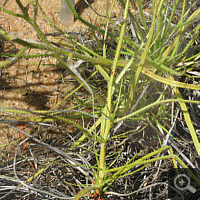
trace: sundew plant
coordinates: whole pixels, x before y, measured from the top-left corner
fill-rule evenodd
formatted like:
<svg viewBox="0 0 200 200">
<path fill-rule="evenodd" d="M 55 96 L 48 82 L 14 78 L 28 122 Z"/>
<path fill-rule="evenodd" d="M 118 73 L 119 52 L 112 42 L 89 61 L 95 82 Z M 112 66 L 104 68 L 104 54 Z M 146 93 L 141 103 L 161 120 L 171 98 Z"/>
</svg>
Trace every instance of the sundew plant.
<svg viewBox="0 0 200 200">
<path fill-rule="evenodd" d="M 16 129 L 24 134 L 28 138 L 58 155 L 53 159 L 47 158 L 34 174 L 25 180 L 16 179 L 17 183 L 16 189 L 23 187 L 60 199 L 77 199 L 86 198 L 90 196 L 95 199 L 105 199 L 107 195 L 124 196 L 118 191 L 111 191 L 117 181 L 146 170 L 151 166 L 156 166 L 155 174 L 159 175 L 159 167 L 163 162 L 168 161 L 176 168 L 178 173 L 178 166 L 188 168 L 188 172 L 195 181 L 200 184 L 199 180 L 188 167 L 188 162 L 175 152 L 173 147 L 169 142 L 170 138 L 177 140 L 173 133 L 177 119 L 181 113 L 196 153 L 200 157 L 200 143 L 188 105 L 199 105 L 198 99 L 188 99 L 183 96 L 183 90 L 194 91 L 200 91 L 200 85 L 181 81 L 181 77 L 193 78 L 199 75 L 193 70 L 199 66 L 198 38 L 200 26 L 198 22 L 200 17 L 200 8 L 196 8 L 197 1 L 191 2 L 189 10 L 185 1 L 173 0 L 175 1 L 153 0 L 148 2 L 152 14 L 147 16 L 144 3 L 140 0 L 135 2 L 128 0 L 108 1 L 106 21 L 102 26 L 97 27 L 81 18 L 67 0 L 66 1 L 76 18 L 86 25 L 92 36 L 87 44 L 82 42 L 72 35 L 58 28 L 48 17 L 41 6 L 39 0 L 27 1 L 34 10 L 32 17 L 20 0 L 15 0 L 21 10 L 21 14 L 11 12 L 3 7 L 0 7 L 1 12 L 5 12 L 11 15 L 25 19 L 37 31 L 40 41 L 21 39 L 0 29 L 0 40 L 5 41 L 11 41 L 22 46 L 21 50 L 16 54 L 0 54 L 7 57 L 0 64 L 1 68 L 5 68 L 13 63 L 25 58 L 50 56 L 57 59 L 58 63 L 79 83 L 76 89 L 67 95 L 62 101 L 67 101 L 80 88 L 84 89 L 84 99 L 76 98 L 76 106 L 69 109 L 59 109 L 59 103 L 49 110 L 37 110 L 33 111 L 10 108 L 0 108 L 2 112 L 13 114 L 21 118 L 29 113 L 33 117 L 25 120 L 30 123 L 42 123 L 50 124 L 54 122 L 60 122 L 68 124 L 79 129 L 79 134 L 73 136 L 73 141 L 66 140 L 67 147 L 52 145 L 25 131 Z M 62 182 L 68 192 L 61 191 L 57 192 L 41 190 L 36 185 L 31 184 L 33 180 L 41 178 L 41 174 L 46 172 L 51 166 L 64 169 L 63 174 L 68 173 L 78 176 L 75 180 L 70 178 Z M 127 161 L 122 160 L 128 141 L 136 135 L 142 138 L 142 134 L 148 126 L 152 127 L 159 144 L 152 150 L 140 147 L 138 151 L 133 154 L 129 153 Z M 45 20 L 55 31 L 57 35 L 62 35 L 68 43 L 53 43 L 48 38 L 48 34 L 44 34 L 37 23 L 37 17 Z M 120 6 L 122 15 L 114 20 L 112 16 L 112 8 L 117 2 Z M 29 48 L 44 50 L 44 54 L 26 54 Z M 84 73 L 88 66 L 92 66 L 93 71 L 88 77 Z M 138 9 L 136 13 L 131 12 L 130 7 L 134 3 Z M 133 125 L 127 130 L 122 128 L 125 123 Z M 83 123 L 79 124 L 73 119 L 81 119 Z M 16 150 L 14 165 L 17 165 L 17 154 Z M 37 15 L 40 9 L 42 16 Z M 101 38 L 97 37 L 96 33 L 100 34 Z M 87 112 L 81 109 L 87 107 Z M 174 21 L 178 14 L 178 21 Z M 89 126 L 85 125 L 89 120 Z M 66 84 L 63 77 L 62 82 Z"/>
</svg>

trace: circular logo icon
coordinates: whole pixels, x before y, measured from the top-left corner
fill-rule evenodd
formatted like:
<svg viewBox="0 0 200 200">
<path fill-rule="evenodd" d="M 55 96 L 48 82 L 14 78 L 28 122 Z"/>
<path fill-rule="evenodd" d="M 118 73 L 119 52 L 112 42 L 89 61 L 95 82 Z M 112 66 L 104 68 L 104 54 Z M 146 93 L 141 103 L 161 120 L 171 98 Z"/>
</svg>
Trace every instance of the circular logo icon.
<svg viewBox="0 0 200 200">
<path fill-rule="evenodd" d="M 196 191 L 196 189 L 190 185 L 190 179 L 187 175 L 183 174 L 179 174 L 181 175 L 177 175 L 174 180 L 174 184 L 177 189 L 181 191 L 183 191 L 187 189 L 188 190 L 193 193 L 197 192 Z"/>
</svg>

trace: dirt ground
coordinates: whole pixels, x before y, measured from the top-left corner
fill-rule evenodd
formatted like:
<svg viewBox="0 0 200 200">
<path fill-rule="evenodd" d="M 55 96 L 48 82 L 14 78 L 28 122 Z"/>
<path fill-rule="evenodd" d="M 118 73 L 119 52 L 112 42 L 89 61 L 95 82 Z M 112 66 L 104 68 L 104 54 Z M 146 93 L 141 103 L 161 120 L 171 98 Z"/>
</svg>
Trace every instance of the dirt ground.
<svg viewBox="0 0 200 200">
<path fill-rule="evenodd" d="M 37 110 L 49 110 L 58 104 L 65 96 L 69 92 L 74 89 L 74 84 L 66 85 L 58 81 L 61 77 L 64 71 L 62 67 L 60 69 L 56 64 L 56 60 L 50 57 L 48 57 L 41 59 L 24 59 L 16 62 L 10 66 L 2 69 L 0 79 L 0 108 L 11 107 L 19 108 L 32 111 Z M 29 23 L 23 19 L 12 16 L 4 12 L 0 11 L 0 25 L 2 29 L 12 35 L 17 35 L 19 38 L 26 39 L 30 38 L 36 41 L 40 41 L 36 33 Z M 96 26 L 98 26 L 104 22 L 106 18 L 98 16 L 106 16 L 106 11 L 107 1 L 97 0 L 88 0 L 88 1 L 94 10 L 98 11 L 98 15 L 82 0 L 76 4 L 76 10 L 84 20 L 90 22 Z M 74 31 L 78 32 L 85 31 L 86 27 L 79 21 L 75 19 L 74 25 L 69 29 L 63 26 L 60 22 L 60 18 L 59 14 L 60 10 L 60 0 L 39 0 L 39 2 L 44 11 L 54 24 L 63 30 L 68 31 Z M 6 147 L 2 144 L 7 144 L 13 137 L 18 138 L 18 132 L 7 126 L 0 124 L 0 150 Z M 38 14 L 37 22 L 44 34 L 55 32 L 55 30 L 44 21 L 42 17 L 41 10 Z M 8 53 L 18 52 L 21 46 L 16 46 L 11 42 L 6 42 L 5 40 L 3 49 L 0 51 Z M 4 8 L 16 13 L 22 13 L 15 1 L 9 0 Z M 113 11 L 113 16 L 120 16 L 120 10 L 118 5 L 116 2 Z M 30 16 L 33 12 L 32 6 L 27 4 L 25 0 L 21 0 L 22 4 L 28 9 Z M 42 53 L 38 50 L 28 50 L 26 54 L 35 53 Z M 9 113 L 1 112 L 1 117 L 6 119 Z M 0 6 L 3 6 L 4 1 L 0 1 Z M 73 78 L 69 76 L 65 79 Z M 15 127 L 20 124 L 15 123 Z M 54 40 L 54 38 L 47 38 L 50 39 Z M 10 116 L 11 118 L 15 116 Z"/>
</svg>

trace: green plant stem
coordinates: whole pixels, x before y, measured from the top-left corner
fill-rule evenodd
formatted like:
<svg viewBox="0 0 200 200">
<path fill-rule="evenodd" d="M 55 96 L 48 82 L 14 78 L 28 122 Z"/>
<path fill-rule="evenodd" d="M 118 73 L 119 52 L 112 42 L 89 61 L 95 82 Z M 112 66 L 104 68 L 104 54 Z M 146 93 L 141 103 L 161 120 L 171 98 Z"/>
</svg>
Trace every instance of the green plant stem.
<svg viewBox="0 0 200 200">
<path fill-rule="evenodd" d="M 105 131 L 102 135 L 103 137 L 103 142 L 101 143 L 100 152 L 100 160 L 99 169 L 98 184 L 102 185 L 103 179 L 105 174 L 104 171 L 106 167 L 105 162 L 106 139 L 107 140 L 110 130 L 111 126 L 111 119 L 113 116 L 111 115 L 112 101 L 112 96 L 113 82 L 118 61 L 123 41 L 126 24 L 126 19 L 128 14 L 128 10 L 129 0 L 127 0 L 126 3 L 124 17 L 124 22 L 123 22 L 120 34 L 119 42 L 117 48 L 114 60 L 110 77 L 108 84 L 108 92 L 107 99 L 106 112 L 106 116 L 110 119 L 106 120 Z"/>
<path fill-rule="evenodd" d="M 27 47 L 23 47 L 20 51 L 19 53 L 9 60 L 3 61 L 0 62 L 0 68 L 7 66 L 5 65 L 10 65 L 14 63 L 17 59 L 19 59 L 22 55 L 27 49 Z"/>
<path fill-rule="evenodd" d="M 104 37 L 103 52 L 103 57 L 106 58 L 106 51 L 107 47 L 106 49 L 106 43 L 108 32 L 109 23 L 112 13 L 112 9 L 113 11 L 114 4 L 116 0 L 114 0 L 112 4 L 112 5 L 109 15 L 106 25 L 105 34 L 104 32 Z M 107 7 L 108 9 L 108 6 Z"/>
<path fill-rule="evenodd" d="M 162 64 L 167 58 L 167 57 L 171 52 L 176 45 L 178 42 L 179 44 L 179 39 L 180 35 L 182 35 L 194 21 L 200 18 L 200 8 L 198 8 L 188 19 L 187 21 L 180 24 L 179 24 L 175 27 L 176 29 L 180 27 L 179 32 L 175 38 L 174 39 L 170 46 L 166 49 L 162 56 L 163 57 L 161 61 Z"/>
<path fill-rule="evenodd" d="M 110 66 L 114 63 L 113 62 L 107 59 L 103 59 L 95 58 L 88 56 L 82 55 L 77 53 L 73 53 L 69 51 L 59 48 L 51 46 L 52 45 L 46 45 L 41 43 L 37 43 L 29 42 L 22 40 L 18 38 L 15 39 L 11 41 L 17 42 L 17 43 L 22 45 L 25 46 L 32 48 L 47 50 L 53 52 L 57 53 L 57 54 L 65 56 L 70 56 L 71 54 L 73 58 L 81 59 L 85 61 L 91 62 L 95 64 L 106 65 L 106 66 Z M 122 67 L 127 63 L 124 61 L 120 61 L 116 64 L 119 66 L 123 66 Z M 8 37 L 1 35 L 0 34 L 0 39 L 8 39 Z"/>
<path fill-rule="evenodd" d="M 200 143 L 195 130 L 190 117 L 186 104 L 184 102 L 180 101 L 179 103 L 183 113 L 185 120 L 185 121 L 187 125 L 193 141 L 198 154 L 200 157 Z M 176 87 L 174 88 L 173 89 L 173 90 L 179 100 L 183 100 L 182 96 L 177 87 Z M 170 76 L 170 79 L 174 80 L 173 76 Z"/>
<path fill-rule="evenodd" d="M 79 200 L 82 196 L 88 192 L 90 192 L 92 190 L 98 189 L 98 186 L 97 186 L 93 185 L 95 186 L 90 186 L 85 188 L 78 193 L 75 197 L 75 198 L 72 199 L 74 200 Z"/>
<path fill-rule="evenodd" d="M 196 85 L 190 84 L 185 83 L 176 81 L 173 79 L 174 80 L 170 80 L 170 79 L 159 76 L 156 74 L 152 72 L 145 68 L 143 68 L 142 73 L 146 74 L 146 75 L 155 80 L 165 84 L 169 85 L 173 87 L 178 87 L 185 88 L 189 89 L 200 90 L 200 86 Z"/>
<path fill-rule="evenodd" d="M 23 18 L 31 24 L 37 32 L 38 34 L 41 38 L 46 44 L 50 44 L 49 42 L 43 33 L 40 29 L 36 22 L 37 7 L 37 1 L 38 0 L 34 1 L 33 6 L 34 6 L 34 10 L 36 13 L 34 13 L 34 17 L 32 20 L 29 16 L 27 11 L 22 4 L 20 0 L 16 0 L 16 1 L 18 5 L 22 11 L 24 15 L 25 16 L 21 16 L 21 15 L 17 17 L 21 17 Z"/>
<path fill-rule="evenodd" d="M 138 115 L 143 112 L 153 107 L 154 106 L 155 106 L 166 103 L 177 102 L 193 103 L 198 103 L 199 105 L 200 101 L 195 101 L 180 99 L 165 99 L 167 100 L 158 101 L 157 103 L 157 101 L 142 108 L 132 113 L 130 113 L 130 114 L 123 117 L 119 118 L 113 121 L 115 122 L 112 123 L 117 123 L 124 120 L 128 119 L 136 115 Z"/>
<path fill-rule="evenodd" d="M 130 91 L 130 94 L 128 99 L 127 102 L 126 112 L 128 112 L 131 106 L 133 101 L 136 88 L 137 83 L 144 64 L 149 50 L 149 46 L 150 46 L 154 31 L 155 24 L 156 20 L 156 16 L 157 6 L 158 2 L 156 0 L 156 3 L 155 12 L 154 12 L 152 24 L 149 32 L 149 36 L 147 42 L 145 46 L 144 51 L 140 59 L 142 60 L 140 62 L 135 73 L 135 75 L 133 79 Z M 140 47 L 140 49 L 142 49 L 144 45 L 144 43 L 142 43 Z M 143 13 L 142 10 L 141 12 Z"/>
</svg>

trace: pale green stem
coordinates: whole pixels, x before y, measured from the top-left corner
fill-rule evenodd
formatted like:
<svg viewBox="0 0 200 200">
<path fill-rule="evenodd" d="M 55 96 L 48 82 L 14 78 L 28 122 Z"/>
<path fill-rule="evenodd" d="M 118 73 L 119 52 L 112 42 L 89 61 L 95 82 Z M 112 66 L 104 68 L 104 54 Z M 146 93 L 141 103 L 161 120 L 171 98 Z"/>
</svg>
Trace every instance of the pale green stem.
<svg viewBox="0 0 200 200">
<path fill-rule="evenodd" d="M 149 109 L 153 107 L 154 106 L 158 106 L 160 104 L 174 102 L 178 102 L 193 103 L 198 103 L 199 105 L 200 101 L 195 101 L 180 99 L 166 99 L 168 100 L 164 100 L 157 102 L 157 101 L 151 104 L 147 105 L 147 106 L 140 109 L 123 117 L 119 118 L 115 120 L 114 119 L 114 123 L 118 123 L 119 122 L 130 118 L 134 116 L 138 115 L 143 112 L 144 112 Z"/>
<path fill-rule="evenodd" d="M 105 132 L 103 134 L 103 142 L 101 143 L 100 156 L 99 171 L 98 184 L 102 184 L 104 176 L 105 164 L 105 154 L 106 144 L 106 140 L 108 137 L 110 131 L 111 125 L 111 121 L 112 115 L 111 115 L 112 97 L 112 89 L 115 73 L 117 66 L 118 60 L 120 55 L 120 51 L 122 46 L 124 35 L 125 30 L 126 26 L 126 19 L 128 14 L 128 10 L 129 0 L 127 0 L 126 3 L 125 11 L 124 16 L 124 22 L 123 22 L 120 34 L 119 42 L 117 48 L 114 60 L 110 77 L 108 84 L 108 88 L 107 103 L 107 109 L 106 116 L 110 119 L 106 120 Z"/>
<path fill-rule="evenodd" d="M 128 112 L 131 106 L 133 101 L 136 88 L 137 83 L 141 72 L 143 68 L 143 66 L 145 62 L 149 49 L 153 35 L 155 27 L 156 19 L 157 4 L 158 4 L 156 0 L 155 7 L 155 12 L 154 12 L 152 24 L 150 30 L 148 34 L 148 39 L 146 44 L 142 43 L 140 47 L 140 50 L 142 50 L 144 45 L 145 45 L 144 51 L 141 57 L 141 60 L 139 64 L 135 73 L 135 75 L 132 82 L 130 93 L 127 103 L 126 110 L 126 112 Z"/>
</svg>

